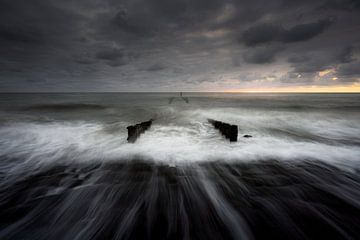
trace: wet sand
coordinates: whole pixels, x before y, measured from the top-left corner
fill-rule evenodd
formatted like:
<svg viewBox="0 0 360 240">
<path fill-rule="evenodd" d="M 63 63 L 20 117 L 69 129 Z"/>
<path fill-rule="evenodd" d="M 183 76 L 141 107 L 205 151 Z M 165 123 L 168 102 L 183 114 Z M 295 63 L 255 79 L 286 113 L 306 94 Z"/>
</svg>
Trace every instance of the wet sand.
<svg viewBox="0 0 360 240">
<path fill-rule="evenodd" d="M 34 174 L 27 172 L 10 177 L 1 174 L 0 203 L 0 239 L 236 239 L 358 239 L 360 235 L 360 185 L 359 170 L 347 170 L 319 161 L 287 161 L 266 160 L 253 162 L 241 163 L 206 162 L 175 166 L 145 161 L 111 162 L 85 163 L 53 165 Z"/>
</svg>

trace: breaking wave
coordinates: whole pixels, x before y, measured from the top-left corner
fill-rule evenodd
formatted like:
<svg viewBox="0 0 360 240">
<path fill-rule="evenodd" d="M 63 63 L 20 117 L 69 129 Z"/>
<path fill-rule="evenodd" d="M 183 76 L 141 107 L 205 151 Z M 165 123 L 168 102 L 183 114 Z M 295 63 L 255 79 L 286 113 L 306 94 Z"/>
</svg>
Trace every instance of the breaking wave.
<svg viewBox="0 0 360 240">
<path fill-rule="evenodd" d="M 281 123 L 281 129 L 279 123 L 268 121 L 260 116 L 257 122 L 253 119 L 242 119 L 242 124 L 240 128 L 238 142 L 232 143 L 225 141 L 221 135 L 206 122 L 195 121 L 186 125 L 178 125 L 170 123 L 156 123 L 133 144 L 127 143 L 127 122 L 106 123 L 77 121 L 73 122 L 50 122 L 40 123 L 28 122 L 7 124 L 0 127 L 0 138 L 1 156 L 11 156 L 45 164 L 64 160 L 87 161 L 92 159 L 115 160 L 138 158 L 147 159 L 154 161 L 182 163 L 186 162 L 226 160 L 231 161 L 243 161 L 269 159 L 289 160 L 304 159 L 313 159 L 346 164 L 355 163 L 360 157 L 360 135 L 359 130 L 350 126 L 341 126 L 336 122 L 324 122 L 307 125 L 307 129 L 301 126 L 301 120 L 295 125 Z M 241 138 L 245 134 L 251 134 L 253 138 Z"/>
</svg>

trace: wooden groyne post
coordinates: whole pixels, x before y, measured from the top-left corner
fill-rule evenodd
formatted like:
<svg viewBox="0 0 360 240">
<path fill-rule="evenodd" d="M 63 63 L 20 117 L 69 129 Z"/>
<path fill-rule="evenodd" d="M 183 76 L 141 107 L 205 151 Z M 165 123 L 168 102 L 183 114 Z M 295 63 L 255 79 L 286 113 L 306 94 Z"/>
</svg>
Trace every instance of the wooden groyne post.
<svg viewBox="0 0 360 240">
<path fill-rule="evenodd" d="M 211 119 L 208 119 L 208 122 L 212 124 L 216 130 L 217 128 L 221 133 L 226 138 L 230 140 L 230 142 L 235 142 L 237 141 L 238 133 L 238 127 L 237 125 L 233 125 L 219 121 Z"/>
<path fill-rule="evenodd" d="M 151 119 L 148 121 L 142 122 L 138 124 L 129 126 L 127 128 L 128 132 L 128 136 L 127 141 L 130 143 L 134 143 L 140 135 L 150 128 L 152 124 L 153 119 Z"/>
</svg>

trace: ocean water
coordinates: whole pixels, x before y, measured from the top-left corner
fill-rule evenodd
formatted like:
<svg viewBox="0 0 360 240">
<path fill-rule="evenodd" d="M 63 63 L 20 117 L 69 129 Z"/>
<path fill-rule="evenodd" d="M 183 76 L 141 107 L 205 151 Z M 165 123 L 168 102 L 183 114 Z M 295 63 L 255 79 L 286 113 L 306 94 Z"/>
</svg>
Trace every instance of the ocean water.
<svg viewBox="0 0 360 240">
<path fill-rule="evenodd" d="M 0 210 L 0 239 L 270 239 L 331 239 L 356 239 L 360 237 L 360 124 L 360 94 L 236 94 L 214 93 L 184 93 L 185 100 L 175 93 L 41 93 L 35 94 L 0 94 Z M 207 122 L 208 118 L 239 125 L 239 141 L 231 143 Z M 154 120 L 152 126 L 133 144 L 127 142 L 127 131 L 126 127 L 150 119 Z M 253 138 L 243 138 L 247 133 Z"/>
</svg>

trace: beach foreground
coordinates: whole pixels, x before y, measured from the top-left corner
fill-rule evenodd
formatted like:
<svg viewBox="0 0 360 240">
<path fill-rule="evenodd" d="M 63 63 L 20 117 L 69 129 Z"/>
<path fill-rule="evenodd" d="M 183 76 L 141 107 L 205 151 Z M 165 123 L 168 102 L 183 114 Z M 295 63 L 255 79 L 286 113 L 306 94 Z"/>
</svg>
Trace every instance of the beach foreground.
<svg viewBox="0 0 360 240">
<path fill-rule="evenodd" d="M 0 218 L 2 228 L 0 232 L 0 239 L 270 239 L 355 239 L 359 236 L 360 212 L 360 184 L 359 171 L 349 172 L 321 162 L 307 161 L 292 163 L 272 160 L 249 163 L 226 163 L 218 162 L 195 164 L 184 166 L 173 166 L 132 160 L 125 163 L 56 165 L 35 174 L 25 173 L 20 175 L 10 184 L 1 186 Z"/>
</svg>

